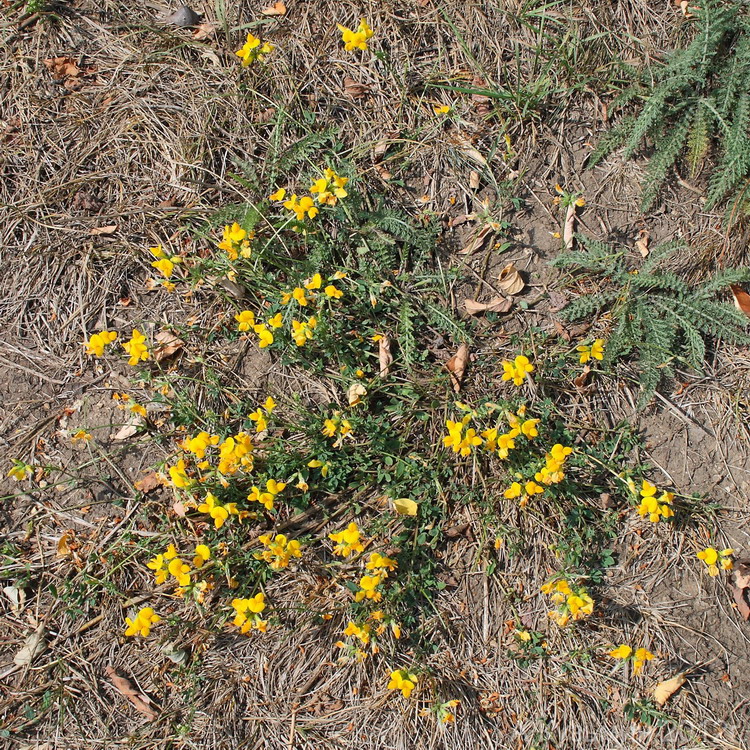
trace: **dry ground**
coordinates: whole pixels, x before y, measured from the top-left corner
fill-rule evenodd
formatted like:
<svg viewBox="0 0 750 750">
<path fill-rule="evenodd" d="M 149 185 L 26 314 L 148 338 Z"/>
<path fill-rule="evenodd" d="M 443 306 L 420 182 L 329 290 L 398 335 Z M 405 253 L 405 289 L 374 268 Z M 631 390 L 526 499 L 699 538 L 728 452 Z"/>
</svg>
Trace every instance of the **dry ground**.
<svg viewBox="0 0 750 750">
<path fill-rule="evenodd" d="M 581 643 L 567 631 L 550 633 L 554 657 L 523 669 L 507 658 L 508 591 L 547 574 L 531 575 L 539 549 L 530 528 L 523 558 L 505 558 L 492 576 L 477 553 L 478 520 L 468 509 L 460 519 L 472 531 L 451 543 L 444 555 L 453 579 L 436 604 L 449 647 L 428 658 L 450 693 L 463 701 L 456 726 L 442 727 L 386 694 L 380 674 L 357 665 L 335 670 L 337 621 L 319 629 L 296 628 L 293 613 L 282 636 L 255 641 L 198 629 L 181 637 L 199 658 L 193 669 L 178 673 L 153 639 L 141 647 L 122 638 L 123 594 L 138 596 L 147 582 L 122 569 L 93 579 L 56 547 L 66 529 L 87 540 L 86 553 L 101 555 L 154 534 L 138 518 L 132 482 L 163 456 L 159 446 L 111 440 L 124 420 L 110 393 L 128 387 L 126 370 L 92 369 L 80 344 L 97 326 L 171 322 L 191 315 L 209 324 L 222 302 L 209 291 L 189 298 L 145 291 L 149 245 L 168 241 L 198 252 L 211 242 L 188 231 L 218 209 L 257 199 L 232 175 L 245 173 L 267 185 L 273 158 L 297 138 L 304 111 L 316 114 L 311 128 L 330 127 L 373 184 L 404 205 L 454 216 L 478 209 L 480 199 L 504 194 L 513 236 L 508 254 L 543 292 L 555 281 L 546 261 L 558 250 L 560 218 L 551 202 L 555 182 L 585 193 L 584 232 L 631 242 L 642 227 L 660 241 L 712 225 L 713 217 L 700 216 L 688 192 L 669 195 L 666 208 L 647 218 L 636 212 L 638 165 L 612 162 L 586 173 L 582 162 L 604 126 L 616 58 L 637 64 L 652 59 L 686 32 L 680 13 L 664 1 L 454 3 L 435 0 L 372 3 L 289 1 L 286 17 L 265 20 L 264 33 L 279 47 L 268 67 L 241 72 L 233 52 L 266 3 L 202 3 L 195 7 L 217 28 L 206 41 L 160 22 L 160 4 L 85 0 L 55 3 L 53 13 L 25 14 L 22 3 L 0 0 L 0 223 L 2 259 L 0 285 L 0 442 L 3 456 L 65 466 L 71 474 L 63 486 L 24 492 L 8 482 L 0 510 L 4 587 L 22 582 L 27 598 L 20 609 L 4 597 L 0 665 L 0 747 L 99 748 L 528 748 L 750 747 L 748 626 L 735 612 L 727 586 L 704 575 L 694 560 L 695 544 L 675 528 L 651 530 L 647 545 L 640 525 L 626 517 L 602 606 L 605 617 L 590 626 L 588 646 L 599 651 L 630 637 L 649 641 L 659 660 L 645 684 L 687 669 L 691 679 L 669 706 L 670 724 L 650 727 L 625 718 L 614 667 L 602 678 L 602 662 L 569 661 Z M 703 379 L 694 378 L 638 416 L 627 388 L 582 397 L 575 415 L 584 425 L 629 418 L 643 429 L 657 478 L 685 493 L 701 492 L 724 508 L 715 527 L 692 530 L 697 543 L 713 532 L 741 553 L 748 552 L 747 352 L 718 350 Z M 354 24 L 362 14 L 376 31 L 373 48 L 388 51 L 385 60 L 344 54 L 334 23 Z M 109 664 L 126 674 L 161 705 L 158 718 L 150 723 L 115 692 L 104 674 Z M 427 84 L 500 87 L 521 94 L 490 120 L 486 102 Z M 236 364 L 248 390 L 260 390 L 274 366 L 269 357 L 251 356 L 222 363 L 228 376 Z M 12 658 L 37 623 L 45 624 L 50 647 L 28 668 L 14 668 Z M 395 184 L 383 184 L 371 153 L 383 141 L 392 146 L 388 164 Z M 96 426 L 96 445 L 72 449 L 66 435 L 80 425 Z M 467 147 L 492 155 L 477 194 L 470 188 L 470 172 L 478 167 Z M 57 80 L 44 60 L 70 56 L 81 73 Z M 432 105 L 453 103 L 459 112 L 449 126 L 433 116 Z M 342 89 L 347 76 L 369 87 L 367 96 L 354 99 Z M 542 628 L 546 613 L 532 601 L 523 617 Z M 470 259 L 475 275 L 491 274 L 492 264 Z M 525 323 L 550 326 L 543 307 Z M 515 157 L 500 158 L 508 132 Z"/>
</svg>

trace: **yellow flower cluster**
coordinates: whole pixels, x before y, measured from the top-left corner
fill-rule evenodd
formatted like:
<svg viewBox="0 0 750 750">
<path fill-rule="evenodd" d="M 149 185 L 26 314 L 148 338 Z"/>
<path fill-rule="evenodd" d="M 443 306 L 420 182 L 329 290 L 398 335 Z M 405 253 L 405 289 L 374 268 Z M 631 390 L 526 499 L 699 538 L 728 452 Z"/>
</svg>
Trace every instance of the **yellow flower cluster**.
<svg viewBox="0 0 750 750">
<path fill-rule="evenodd" d="M 127 617 L 125 619 L 126 627 L 125 636 L 131 636 L 140 635 L 144 637 L 149 637 L 152 625 L 160 621 L 162 618 L 155 614 L 154 610 L 150 607 L 146 607 L 139 610 L 134 619 Z"/>
<path fill-rule="evenodd" d="M 628 484 L 631 489 L 636 495 L 640 495 L 641 500 L 637 510 L 638 514 L 642 517 L 648 516 L 650 521 L 657 524 L 660 520 L 670 518 L 674 516 L 674 512 L 671 506 L 674 499 L 674 493 L 664 491 L 657 499 L 658 488 L 646 480 L 643 480 L 640 493 L 638 493 L 632 480 L 628 480 Z"/>
<path fill-rule="evenodd" d="M 266 400 L 263 405 L 258 407 L 255 411 L 249 414 L 248 417 L 251 421 L 255 422 L 255 428 L 256 434 L 264 432 L 267 428 L 267 417 L 269 417 L 277 405 L 275 401 L 270 395 Z"/>
<path fill-rule="evenodd" d="M 548 612 L 549 617 L 562 627 L 568 624 L 571 619 L 580 620 L 592 613 L 594 602 L 583 585 L 574 592 L 566 580 L 548 581 L 541 588 L 542 593 L 550 595 L 552 601 L 558 609 Z"/>
<path fill-rule="evenodd" d="M 316 327 L 318 322 L 316 316 L 311 316 L 305 321 L 292 320 L 292 337 L 298 347 L 304 346 L 307 342 L 313 338 L 313 332 Z"/>
<path fill-rule="evenodd" d="M 653 659 L 654 655 L 646 649 L 641 647 L 634 651 L 632 647 L 626 644 L 622 644 L 617 648 L 607 653 L 611 658 L 620 660 L 633 662 L 633 675 L 637 676 L 641 671 L 646 662 Z"/>
<path fill-rule="evenodd" d="M 315 180 L 310 189 L 310 193 L 314 194 L 320 204 L 325 205 L 335 206 L 338 200 L 347 197 L 348 193 L 345 189 L 348 179 L 337 174 L 330 168 L 324 169 L 324 177 Z"/>
<path fill-rule="evenodd" d="M 526 356 L 522 355 L 517 355 L 512 363 L 506 360 L 502 361 L 503 372 L 502 379 L 504 381 L 512 380 L 516 386 L 521 386 L 526 378 L 526 374 L 535 371 L 534 366 Z"/>
<path fill-rule="evenodd" d="M 306 218 L 313 219 L 321 212 L 318 206 L 335 206 L 339 200 L 345 198 L 348 194 L 345 187 L 350 179 L 338 175 L 333 169 L 326 167 L 323 171 L 323 177 L 314 180 L 310 188 L 311 195 L 301 197 L 294 193 L 286 199 L 287 191 L 283 186 L 269 196 L 269 200 L 282 204 L 284 208 L 294 213 L 297 221 L 302 223 Z"/>
<path fill-rule="evenodd" d="M 236 222 L 231 225 L 226 225 L 223 230 L 222 241 L 218 244 L 218 248 L 226 251 L 230 260 L 236 260 L 240 257 L 245 258 L 250 258 L 252 254 L 251 242 L 254 238 L 254 232 L 248 232 Z"/>
<path fill-rule="evenodd" d="M 219 435 L 212 435 L 205 431 L 201 431 L 194 437 L 186 439 L 180 444 L 182 448 L 194 454 L 199 459 L 204 459 L 206 452 L 210 446 L 216 446 L 219 441 Z"/>
<path fill-rule="evenodd" d="M 397 561 L 393 559 L 378 553 L 372 553 L 365 567 L 373 573 L 362 576 L 359 581 L 359 589 L 355 594 L 355 601 L 360 602 L 366 599 L 375 602 L 379 602 L 382 598 L 382 592 L 379 588 L 380 584 L 388 578 L 389 572 L 393 572 L 397 567 Z"/>
<path fill-rule="evenodd" d="M 274 508 L 274 501 L 277 495 L 283 491 L 286 487 L 286 483 L 272 479 L 266 481 L 266 490 L 262 491 L 256 486 L 252 486 L 251 490 L 247 497 L 248 501 L 253 502 L 257 502 L 264 506 L 269 511 Z"/>
<path fill-rule="evenodd" d="M 545 456 L 545 465 L 540 471 L 535 474 L 535 480 L 549 486 L 561 482 L 565 476 L 563 469 L 566 459 L 574 450 L 570 447 L 557 443 L 552 448 Z"/>
<path fill-rule="evenodd" d="M 277 570 L 288 567 L 292 558 L 301 558 L 301 547 L 299 542 L 295 540 L 289 540 L 284 534 L 278 534 L 273 538 L 267 534 L 259 537 L 259 541 L 263 544 L 265 548 L 262 552 L 254 553 L 255 559 L 267 562 L 272 569 Z"/>
<path fill-rule="evenodd" d="M 482 444 L 482 438 L 478 436 L 475 429 L 467 427 L 471 419 L 471 415 L 467 414 L 461 421 L 456 421 L 446 420 L 446 427 L 449 434 L 443 437 L 443 442 L 446 447 L 450 447 L 454 453 L 459 453 L 465 457 L 469 456 L 474 448 Z"/>
<path fill-rule="evenodd" d="M 31 476 L 34 470 L 32 466 L 23 462 L 18 460 L 14 460 L 14 464 L 8 472 L 7 476 L 16 480 L 17 481 L 22 481 Z"/>
<path fill-rule="evenodd" d="M 303 281 L 303 286 L 296 287 L 290 292 L 283 292 L 281 298 L 282 305 L 287 305 L 293 300 L 297 302 L 300 307 L 307 307 L 310 303 L 315 303 L 320 289 L 323 289 L 323 293 L 327 298 L 336 299 L 343 297 L 343 291 L 337 288 L 333 283 L 346 277 L 346 273 L 338 271 L 328 278 L 325 287 L 322 275 L 320 273 L 316 273 L 311 277 Z"/>
<path fill-rule="evenodd" d="M 210 492 L 208 492 L 203 503 L 199 504 L 197 510 L 202 513 L 206 513 L 213 519 L 215 528 L 220 529 L 231 515 L 238 516 L 241 521 L 248 513 L 238 510 L 236 503 L 221 504 L 217 498 Z"/>
<path fill-rule="evenodd" d="M 93 334 L 86 343 L 86 353 L 92 355 L 100 357 L 103 356 L 105 347 L 115 341 L 118 335 L 116 332 L 112 332 L 105 330 L 103 330 L 98 333 Z"/>
<path fill-rule="evenodd" d="M 356 30 L 352 30 L 338 23 L 336 28 L 341 32 L 345 50 L 350 51 L 357 49 L 364 51 L 367 49 L 367 41 L 373 36 L 373 32 L 363 17 L 360 22 Z"/>
<path fill-rule="evenodd" d="M 315 205 L 313 197 L 309 196 L 305 196 L 298 198 L 297 194 L 293 194 L 291 197 L 283 202 L 283 207 L 294 213 L 297 221 L 302 221 L 306 218 L 314 219 L 319 214 L 319 208 Z"/>
<path fill-rule="evenodd" d="M 593 359 L 601 361 L 604 355 L 605 343 L 604 339 L 596 339 L 592 345 L 580 345 L 575 348 L 579 354 L 580 363 L 584 364 Z"/>
<path fill-rule="evenodd" d="M 126 393 L 118 393 L 116 392 L 112 394 L 112 399 L 118 402 L 117 406 L 119 409 L 126 410 L 145 418 L 147 415 L 147 411 L 145 407 L 137 402 Z"/>
<path fill-rule="evenodd" d="M 132 367 L 136 365 L 141 361 L 146 361 L 149 357 L 149 352 L 145 343 L 145 335 L 141 333 L 138 329 L 133 329 L 130 340 L 122 344 L 125 351 L 129 356 L 129 363 Z"/>
<path fill-rule="evenodd" d="M 234 316 L 240 332 L 245 332 L 251 329 L 255 332 L 258 337 L 258 342 L 259 348 L 265 348 L 273 344 L 274 338 L 272 329 L 277 329 L 282 327 L 283 323 L 281 312 L 268 319 L 265 323 L 257 321 L 254 313 L 249 310 L 244 310 Z"/>
<path fill-rule="evenodd" d="M 190 566 L 181 559 L 174 544 L 169 544 L 168 548 L 163 554 L 159 554 L 147 563 L 147 567 L 154 571 L 156 584 L 160 585 L 166 582 L 169 576 L 173 576 L 180 588 L 189 586 L 191 582 L 190 571 Z"/>
<path fill-rule="evenodd" d="M 236 51 L 236 55 L 241 59 L 243 67 L 247 67 L 257 60 L 263 62 L 266 55 L 273 51 L 274 45 L 263 41 L 251 33 L 247 33 L 246 41 L 242 48 Z"/>
<path fill-rule="evenodd" d="M 151 266 L 160 272 L 166 280 L 170 279 L 176 265 L 182 262 L 181 256 L 168 256 L 161 245 L 149 247 L 149 251 L 156 260 L 151 262 Z"/>
<path fill-rule="evenodd" d="M 248 473 L 253 470 L 254 463 L 252 438 L 244 431 L 227 438 L 219 445 L 219 462 L 217 468 L 220 474 L 233 475 L 241 470 Z"/>
<path fill-rule="evenodd" d="M 250 598 L 235 598 L 232 602 L 232 606 L 235 611 L 235 616 L 233 622 L 235 626 L 239 627 L 242 634 L 245 634 L 255 629 L 261 632 L 266 632 L 268 623 L 259 616 L 266 609 L 265 595 L 261 592 Z"/>
<path fill-rule="evenodd" d="M 369 645 L 371 654 L 379 653 L 379 649 L 377 637 L 384 634 L 389 625 L 393 634 L 396 639 L 400 638 L 401 630 L 397 622 L 380 610 L 376 610 L 370 614 L 368 620 L 373 621 L 360 624 L 350 620 L 342 634 L 352 641 L 337 641 L 336 646 L 341 649 L 345 649 L 348 653 L 343 657 L 354 657 L 357 661 L 363 662 L 369 654 L 361 647 Z"/>
<path fill-rule="evenodd" d="M 336 438 L 333 447 L 337 448 L 341 447 L 346 436 L 352 434 L 352 426 L 348 419 L 342 419 L 339 412 L 335 412 L 333 417 L 325 420 L 321 433 L 327 437 Z"/>
<path fill-rule="evenodd" d="M 712 547 L 708 547 L 703 550 L 696 553 L 696 557 L 704 562 L 708 567 L 708 572 L 711 577 L 716 577 L 719 573 L 719 567 L 724 570 L 733 570 L 733 564 L 732 556 L 734 553 L 734 549 L 726 549 L 719 551 Z"/>
<path fill-rule="evenodd" d="M 363 552 L 364 548 L 361 538 L 359 527 L 355 522 L 351 522 L 343 531 L 331 533 L 328 538 L 337 544 L 333 549 L 333 554 L 346 558 L 353 554 Z"/>
<path fill-rule="evenodd" d="M 387 687 L 390 690 L 400 690 L 404 698 L 409 698 L 412 692 L 418 683 L 418 679 L 415 674 L 407 670 L 397 670 L 390 673 L 390 679 Z"/>
</svg>

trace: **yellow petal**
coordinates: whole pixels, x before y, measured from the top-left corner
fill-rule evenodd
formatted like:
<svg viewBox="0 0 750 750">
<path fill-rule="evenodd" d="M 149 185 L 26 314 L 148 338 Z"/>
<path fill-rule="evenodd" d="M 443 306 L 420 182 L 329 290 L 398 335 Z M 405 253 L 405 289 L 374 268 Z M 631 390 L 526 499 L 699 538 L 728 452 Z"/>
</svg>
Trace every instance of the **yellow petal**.
<svg viewBox="0 0 750 750">
<path fill-rule="evenodd" d="M 414 501 L 408 498 L 400 498 L 392 500 L 395 511 L 400 515 L 417 516 L 418 504 Z"/>
</svg>

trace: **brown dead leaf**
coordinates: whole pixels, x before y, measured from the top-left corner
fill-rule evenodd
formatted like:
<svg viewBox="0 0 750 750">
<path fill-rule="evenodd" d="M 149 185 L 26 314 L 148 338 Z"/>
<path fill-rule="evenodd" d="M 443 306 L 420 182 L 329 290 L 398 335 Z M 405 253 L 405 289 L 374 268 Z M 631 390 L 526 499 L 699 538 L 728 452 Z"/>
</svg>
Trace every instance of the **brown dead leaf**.
<svg viewBox="0 0 750 750">
<path fill-rule="evenodd" d="M 653 690 L 653 696 L 656 703 L 660 706 L 664 706 L 669 699 L 686 681 L 686 677 L 684 673 L 680 673 L 668 680 L 658 683 Z"/>
<path fill-rule="evenodd" d="M 459 393 L 469 358 L 469 346 L 463 342 L 459 347 L 455 355 L 449 359 L 445 366 L 448 370 L 451 377 L 454 391 Z"/>
<path fill-rule="evenodd" d="M 133 423 L 129 423 L 124 425 L 115 433 L 110 436 L 113 441 L 120 441 L 125 440 L 133 436 L 137 433 L 138 429 L 138 424 Z"/>
<path fill-rule="evenodd" d="M 733 295 L 735 307 L 749 317 L 750 317 L 750 295 L 740 286 L 736 284 L 729 285 Z"/>
<path fill-rule="evenodd" d="M 576 205 L 574 201 L 568 206 L 563 231 L 563 240 L 565 249 L 569 250 L 573 249 L 576 219 Z"/>
<path fill-rule="evenodd" d="M 347 398 L 350 408 L 361 403 L 362 399 L 367 393 L 365 386 L 359 382 L 353 382 L 347 390 Z"/>
<path fill-rule="evenodd" d="M 74 539 L 74 530 L 66 530 L 59 538 L 56 546 L 57 554 L 62 557 L 67 557 L 72 555 L 72 551 L 69 543 Z"/>
<path fill-rule="evenodd" d="M 159 332 L 155 337 L 155 341 L 158 345 L 153 352 L 155 361 L 160 362 L 172 356 L 179 351 L 183 347 L 185 342 L 180 339 L 168 330 L 164 330 Z"/>
<path fill-rule="evenodd" d="M 474 170 L 470 170 L 469 179 L 470 188 L 475 191 L 479 189 L 480 185 L 480 177 L 479 173 Z"/>
<path fill-rule="evenodd" d="M 202 41 L 211 38 L 215 33 L 217 28 L 216 24 L 209 22 L 205 22 L 197 25 L 192 33 L 194 41 Z"/>
<path fill-rule="evenodd" d="M 475 219 L 475 214 L 462 214 L 449 219 L 448 224 L 449 227 L 455 227 Z"/>
<path fill-rule="evenodd" d="M 44 64 L 51 73 L 55 80 L 62 80 L 67 77 L 75 77 L 81 75 L 82 71 L 71 57 L 62 56 L 43 60 Z"/>
<path fill-rule="evenodd" d="M 491 226 L 487 225 L 482 228 L 478 233 L 476 233 L 464 248 L 458 251 L 458 254 L 465 255 L 469 255 L 474 253 L 481 249 L 485 244 L 494 231 Z"/>
<path fill-rule="evenodd" d="M 647 257 L 649 253 L 649 244 L 650 234 L 648 230 L 644 229 L 639 232 L 638 238 L 636 241 L 635 246 L 639 251 L 643 258 Z"/>
<path fill-rule="evenodd" d="M 510 298 L 494 297 L 487 303 L 480 303 L 475 300 L 469 299 L 464 299 L 464 308 L 469 315 L 477 315 L 483 312 L 489 312 L 504 313 L 509 311 L 513 307 L 513 302 Z"/>
<path fill-rule="evenodd" d="M 261 11 L 262 14 L 268 16 L 284 16 L 287 12 L 287 8 L 282 0 L 278 0 L 271 6 L 266 8 Z"/>
<path fill-rule="evenodd" d="M 750 619 L 750 606 L 746 598 L 746 593 L 747 589 L 733 586 L 733 597 L 739 613 L 744 620 Z"/>
<path fill-rule="evenodd" d="M 393 357 L 391 353 L 391 342 L 388 335 L 383 335 L 379 341 L 379 374 L 381 378 L 386 378 L 390 373 L 390 367 L 393 361 Z"/>
<path fill-rule="evenodd" d="M 734 578 L 735 576 L 735 585 L 740 589 L 750 588 L 750 560 L 739 560 L 735 562 Z"/>
<path fill-rule="evenodd" d="M 370 85 L 358 82 L 352 78 L 348 76 L 344 78 L 343 89 L 344 94 L 354 99 L 364 98 L 370 92 Z"/>
<path fill-rule="evenodd" d="M 172 506 L 172 510 L 178 517 L 182 518 L 186 517 L 187 508 L 182 500 L 176 500 Z"/>
<path fill-rule="evenodd" d="M 591 370 L 590 366 L 585 365 L 581 374 L 572 380 L 576 388 L 581 389 L 585 387 L 588 376 Z"/>
<path fill-rule="evenodd" d="M 129 679 L 119 676 L 112 666 L 108 665 L 105 669 L 105 673 L 109 678 L 115 688 L 119 693 L 130 701 L 137 710 L 147 716 L 149 720 L 153 720 L 157 717 L 157 713 L 155 709 L 151 704 L 151 699 L 146 695 L 135 689 Z"/>
<path fill-rule="evenodd" d="M 118 229 L 118 225 L 114 224 L 101 227 L 92 228 L 90 231 L 90 235 L 94 236 L 105 235 L 111 235 L 115 233 Z"/>
<path fill-rule="evenodd" d="M 559 320 L 553 318 L 553 323 L 556 331 L 567 343 L 571 342 L 572 338 L 569 331 L 565 328 Z"/>
<path fill-rule="evenodd" d="M 517 295 L 521 293 L 525 287 L 525 283 L 520 273 L 516 268 L 512 262 L 502 269 L 498 278 L 498 285 L 503 292 L 512 295 Z"/>
<path fill-rule="evenodd" d="M 134 483 L 135 489 L 145 494 L 150 492 L 162 485 L 162 481 L 159 475 L 155 472 L 151 472 L 146 474 L 139 480 Z"/>
<path fill-rule="evenodd" d="M 45 638 L 46 629 L 43 624 L 38 626 L 36 630 L 28 636 L 23 646 L 15 655 L 13 659 L 15 665 L 19 667 L 29 666 L 35 658 L 47 648 L 47 642 Z"/>
</svg>

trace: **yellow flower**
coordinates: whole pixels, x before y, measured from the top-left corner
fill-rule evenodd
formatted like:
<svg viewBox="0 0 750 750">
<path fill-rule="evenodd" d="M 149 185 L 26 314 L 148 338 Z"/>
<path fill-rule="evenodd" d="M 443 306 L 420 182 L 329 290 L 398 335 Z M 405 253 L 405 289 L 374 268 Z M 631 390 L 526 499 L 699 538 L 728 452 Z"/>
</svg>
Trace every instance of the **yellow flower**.
<svg viewBox="0 0 750 750">
<path fill-rule="evenodd" d="M 633 661 L 633 674 L 638 675 L 642 669 L 646 661 L 651 660 L 655 657 L 653 654 L 644 648 L 640 648 L 636 650 Z"/>
<path fill-rule="evenodd" d="M 168 472 L 171 480 L 174 487 L 179 489 L 189 487 L 192 483 L 191 479 L 187 476 L 186 469 L 186 465 L 184 459 L 179 459 L 176 465 L 168 468 Z"/>
<path fill-rule="evenodd" d="M 609 652 L 609 656 L 614 659 L 619 659 L 623 660 L 628 659 L 631 655 L 633 650 L 629 645 L 623 644 L 617 648 Z"/>
<path fill-rule="evenodd" d="M 345 530 L 329 534 L 329 538 L 337 544 L 333 550 L 333 554 L 347 558 L 354 553 L 362 552 L 364 549 L 360 536 L 360 532 L 358 526 L 355 522 L 351 522 Z"/>
<path fill-rule="evenodd" d="M 92 440 L 93 436 L 89 433 L 84 430 L 78 430 L 71 438 L 72 441 L 75 442 L 81 441 L 88 442 Z"/>
<path fill-rule="evenodd" d="M 324 291 L 325 295 L 331 298 L 335 299 L 339 299 L 343 296 L 344 292 L 338 289 L 334 286 L 329 284 L 325 287 Z"/>
<path fill-rule="evenodd" d="M 266 348 L 274 342 L 274 337 L 272 331 L 264 324 L 253 325 L 253 329 L 259 338 L 259 348 Z"/>
<path fill-rule="evenodd" d="M 115 341 L 118 335 L 117 333 L 104 330 L 100 332 L 92 335 L 86 345 L 86 353 L 90 355 L 99 356 L 103 356 L 105 347 L 109 344 Z"/>
<path fill-rule="evenodd" d="M 283 318 L 281 313 L 277 313 L 275 316 L 271 317 L 268 321 L 268 325 L 275 329 L 281 328 L 283 324 Z"/>
<path fill-rule="evenodd" d="M 208 492 L 203 503 L 198 506 L 197 510 L 202 513 L 207 513 L 214 521 L 215 528 L 218 529 L 222 527 L 228 518 L 230 514 L 228 506 L 221 505 L 212 493 Z"/>
<path fill-rule="evenodd" d="M 266 55 L 270 53 L 275 47 L 267 42 L 263 42 L 252 34 L 248 32 L 246 42 L 240 50 L 237 50 L 236 54 L 242 61 L 242 66 L 245 68 L 257 60 L 263 62 Z"/>
<path fill-rule="evenodd" d="M 523 422 L 520 428 L 522 434 L 531 439 L 538 436 L 538 431 L 537 426 L 541 420 L 539 419 L 530 419 Z"/>
<path fill-rule="evenodd" d="M 317 459 L 314 459 L 308 462 L 307 466 L 311 468 L 321 468 L 321 473 L 324 478 L 328 476 L 330 466 L 327 462 L 325 463 Z"/>
<path fill-rule="evenodd" d="M 286 188 L 280 188 L 269 196 L 269 200 L 276 202 L 280 202 L 283 201 L 286 195 Z"/>
<path fill-rule="evenodd" d="M 168 280 L 172 275 L 175 265 L 173 261 L 167 258 L 161 258 L 157 260 L 152 262 L 151 266 L 157 270 Z"/>
<path fill-rule="evenodd" d="M 638 514 L 642 517 L 648 515 L 651 522 L 655 523 L 659 522 L 662 518 L 666 519 L 674 516 L 674 512 L 671 506 L 674 498 L 674 494 L 670 492 L 664 492 L 658 499 L 656 496 L 657 488 L 647 480 L 643 480 L 642 487 L 640 491 L 641 501 L 637 509 Z"/>
<path fill-rule="evenodd" d="M 604 355 L 604 347 L 605 343 L 603 339 L 596 339 L 592 345 L 580 345 L 575 348 L 579 353 L 580 364 L 586 364 L 590 359 L 602 360 Z"/>
<path fill-rule="evenodd" d="M 234 316 L 234 317 L 238 324 L 238 331 L 249 331 L 255 324 L 255 316 L 253 312 L 249 310 L 244 310 Z"/>
<path fill-rule="evenodd" d="M 272 539 L 270 535 L 262 535 L 258 540 L 263 544 L 265 548 L 262 552 L 254 553 L 255 559 L 266 561 L 272 569 L 278 570 L 287 567 L 291 559 L 301 557 L 301 547 L 299 542 L 295 540 L 289 540 L 284 534 L 278 534 Z"/>
<path fill-rule="evenodd" d="M 376 589 L 380 584 L 382 580 L 380 575 L 370 576 L 369 574 L 361 577 L 359 582 L 360 590 L 355 593 L 355 601 L 359 602 L 366 598 L 375 602 L 382 600 L 382 593 Z"/>
<path fill-rule="evenodd" d="M 393 559 L 375 552 L 371 554 L 369 560 L 366 564 L 366 569 L 376 572 L 381 579 L 387 578 L 389 572 L 393 572 L 397 567 L 398 565 L 397 561 Z"/>
<path fill-rule="evenodd" d="M 306 321 L 302 321 L 292 320 L 292 337 L 298 347 L 305 345 L 307 341 L 311 340 L 313 337 L 313 332 L 317 324 L 317 318 L 313 316 Z"/>
<path fill-rule="evenodd" d="M 439 106 L 433 106 L 433 110 L 436 115 L 447 114 L 451 112 L 452 108 L 450 105 L 443 105 Z"/>
<path fill-rule="evenodd" d="M 319 210 L 314 204 L 313 198 L 309 196 L 304 196 L 298 199 L 297 195 L 293 193 L 292 197 L 284 202 L 283 206 L 287 209 L 295 213 L 297 221 L 302 221 L 307 217 L 313 219 L 318 215 Z"/>
<path fill-rule="evenodd" d="M 266 483 L 266 490 L 262 491 L 256 486 L 252 487 L 247 499 L 252 502 L 258 502 L 264 506 L 269 511 L 273 509 L 275 497 L 285 489 L 287 483 L 279 482 L 273 479 L 269 479 Z"/>
<path fill-rule="evenodd" d="M 313 290 L 320 289 L 322 285 L 322 278 L 320 273 L 316 273 L 309 279 L 305 281 L 304 285 L 305 289 L 309 290 Z"/>
<path fill-rule="evenodd" d="M 174 557 L 169 560 L 167 567 L 168 572 L 176 579 L 179 586 L 184 587 L 190 584 L 190 567 L 182 561 L 179 557 Z M 176 551 L 171 545 L 172 549 L 169 551 Z M 165 553 L 165 559 L 168 557 Z"/>
<path fill-rule="evenodd" d="M 708 572 L 711 577 L 716 577 L 719 573 L 719 564 L 723 570 L 730 570 L 734 567 L 731 557 L 735 551 L 732 549 L 726 549 L 719 551 L 712 547 L 708 547 L 703 550 L 696 553 L 697 558 L 705 562 L 708 567 Z"/>
<path fill-rule="evenodd" d="M 133 329 L 130 341 L 121 344 L 129 356 L 129 363 L 132 367 L 136 365 L 141 361 L 146 361 L 149 357 L 148 347 L 144 343 L 145 337 L 138 329 Z"/>
<path fill-rule="evenodd" d="M 390 680 L 387 687 L 390 690 L 400 690 L 404 698 L 409 698 L 418 681 L 417 676 L 406 670 L 397 670 L 390 673 Z"/>
<path fill-rule="evenodd" d="M 141 609 L 133 619 L 126 617 L 125 619 L 126 625 L 125 636 L 134 636 L 139 634 L 144 637 L 149 636 L 152 625 L 160 621 L 162 619 L 155 614 L 153 608 L 147 607 Z"/>
<path fill-rule="evenodd" d="M 6 475 L 18 481 L 22 481 L 33 473 L 33 467 L 20 461 L 15 460 L 13 466 Z"/>
<path fill-rule="evenodd" d="M 373 32 L 364 19 L 361 19 L 358 28 L 354 31 L 337 23 L 337 28 L 342 34 L 342 40 L 345 46 L 345 51 L 351 51 L 355 49 L 366 50 L 367 46 L 366 42 L 372 37 Z"/>
<path fill-rule="evenodd" d="M 232 623 L 240 628 L 240 632 L 244 634 L 254 628 L 262 632 L 266 631 L 267 622 L 263 621 L 259 616 L 264 610 L 266 606 L 264 593 L 260 592 L 253 597 L 243 599 L 237 598 L 232 601 L 232 606 L 235 611 L 235 617 Z"/>
<path fill-rule="evenodd" d="M 326 168 L 324 172 L 324 177 L 319 179 L 314 182 L 310 189 L 311 194 L 316 194 L 318 202 L 322 205 L 326 205 L 335 206 L 338 200 L 347 197 L 348 193 L 344 188 L 349 179 L 338 175 L 331 168 Z"/>
<path fill-rule="evenodd" d="M 502 377 L 502 381 L 512 380 L 516 386 L 522 385 L 527 373 L 532 373 L 535 369 L 527 357 L 523 355 L 517 355 L 513 362 L 505 361 L 501 363 L 504 371 Z"/>
<path fill-rule="evenodd" d="M 521 484 L 517 482 L 513 482 L 510 488 L 506 489 L 503 494 L 505 498 L 509 499 L 513 499 L 521 496 L 522 492 L 522 488 Z"/>
<path fill-rule="evenodd" d="M 199 459 L 204 459 L 207 449 L 211 446 L 217 445 L 219 441 L 219 436 L 210 434 L 205 431 L 200 431 L 195 437 L 186 439 L 181 445 L 186 450 L 194 454 Z"/>
</svg>

